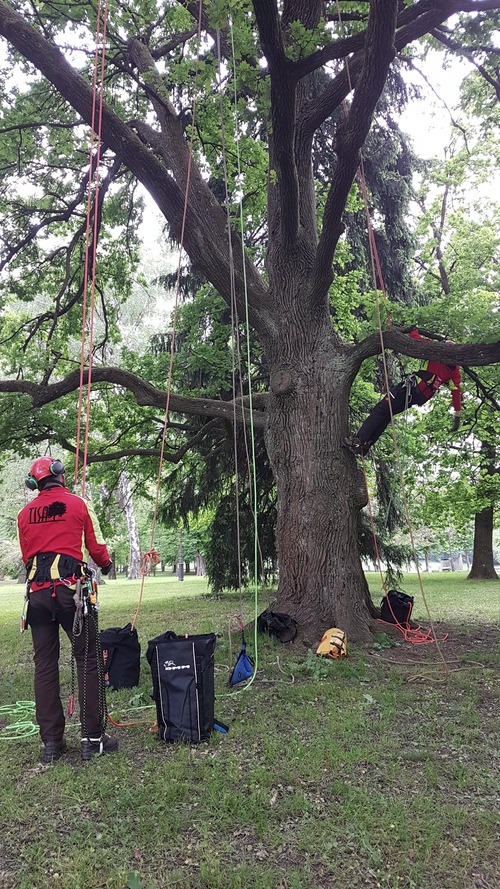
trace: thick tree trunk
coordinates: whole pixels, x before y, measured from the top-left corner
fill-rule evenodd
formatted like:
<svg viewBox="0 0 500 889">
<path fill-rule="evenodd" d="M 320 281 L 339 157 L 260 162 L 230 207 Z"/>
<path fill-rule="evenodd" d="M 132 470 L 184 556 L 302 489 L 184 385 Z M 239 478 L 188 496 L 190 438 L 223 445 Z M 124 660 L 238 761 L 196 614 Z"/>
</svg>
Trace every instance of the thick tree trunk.
<svg viewBox="0 0 500 889">
<path fill-rule="evenodd" d="M 493 507 L 490 506 L 475 514 L 475 525 L 472 566 L 467 579 L 488 580 L 497 580 L 498 576 L 495 570 L 493 560 Z"/>
<path fill-rule="evenodd" d="M 271 370 L 270 383 L 272 393 L 267 434 L 267 446 L 277 485 L 278 499 L 277 540 L 280 577 L 276 610 L 289 612 L 297 621 L 311 645 L 331 626 L 341 627 L 352 641 L 369 639 L 373 610 L 357 547 L 357 522 L 359 509 L 367 502 L 363 474 L 354 457 L 341 443 L 348 430 L 348 406 L 350 386 L 355 372 L 349 352 L 338 345 L 334 338 L 329 317 L 325 312 L 324 322 L 290 318 L 290 326 L 279 337 L 280 353 Z M 302 363 L 297 364 L 296 355 L 301 355 Z"/>
</svg>

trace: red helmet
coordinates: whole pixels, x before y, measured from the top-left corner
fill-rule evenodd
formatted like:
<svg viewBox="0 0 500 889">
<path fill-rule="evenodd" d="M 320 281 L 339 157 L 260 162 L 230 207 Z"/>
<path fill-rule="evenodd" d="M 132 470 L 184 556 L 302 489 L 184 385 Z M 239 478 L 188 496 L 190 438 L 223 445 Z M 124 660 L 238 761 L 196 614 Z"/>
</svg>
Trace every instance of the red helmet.
<svg viewBox="0 0 500 889">
<path fill-rule="evenodd" d="M 59 460 L 54 460 L 51 456 L 46 456 L 35 459 L 30 469 L 25 484 L 31 490 L 37 490 L 39 486 L 39 482 L 43 479 L 52 476 L 56 476 L 64 473 L 64 464 Z"/>
</svg>

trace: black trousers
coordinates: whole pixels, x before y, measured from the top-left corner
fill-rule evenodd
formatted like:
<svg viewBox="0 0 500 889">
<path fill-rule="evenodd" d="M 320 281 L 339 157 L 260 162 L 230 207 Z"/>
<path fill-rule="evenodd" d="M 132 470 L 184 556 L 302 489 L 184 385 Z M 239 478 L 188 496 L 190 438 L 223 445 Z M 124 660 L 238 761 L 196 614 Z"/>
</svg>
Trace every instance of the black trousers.
<svg viewBox="0 0 500 889">
<path fill-rule="evenodd" d="M 55 588 L 53 597 L 51 588 L 30 592 L 28 612 L 28 620 L 32 636 L 35 669 L 34 686 L 36 717 L 43 743 L 62 741 L 65 727 L 65 717 L 60 695 L 59 661 L 60 649 L 59 631 L 61 626 L 71 641 L 76 607 L 73 599 L 74 591 L 59 583 Z M 75 638 L 75 657 L 77 669 L 80 716 L 82 727 L 82 736 L 87 735 L 92 738 L 100 737 L 102 730 L 99 689 L 100 677 L 97 661 L 95 624 L 91 616 L 86 616 L 85 621 L 88 627 L 88 650 L 86 656 L 86 632 L 85 625 L 80 635 Z"/>
<path fill-rule="evenodd" d="M 396 415 L 402 412 L 408 407 L 424 404 L 430 397 L 428 393 L 419 389 L 417 385 L 410 386 L 409 392 L 406 383 L 400 383 L 390 389 L 391 406 L 390 410 L 388 396 L 381 400 L 372 410 L 358 432 L 356 437 L 362 442 L 371 445 L 377 441 L 390 423 L 391 414 Z M 365 447 L 365 453 L 369 449 Z"/>
</svg>

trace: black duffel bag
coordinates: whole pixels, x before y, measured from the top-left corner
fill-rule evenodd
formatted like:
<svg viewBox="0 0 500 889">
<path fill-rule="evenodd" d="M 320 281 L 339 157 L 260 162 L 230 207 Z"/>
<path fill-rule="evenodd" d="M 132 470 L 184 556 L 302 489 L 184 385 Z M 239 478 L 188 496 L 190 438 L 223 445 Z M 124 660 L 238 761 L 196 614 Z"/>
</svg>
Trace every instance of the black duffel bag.
<svg viewBox="0 0 500 889">
<path fill-rule="evenodd" d="M 196 635 L 180 636 L 170 631 L 149 641 L 146 656 L 151 668 L 153 691 L 152 695 L 157 711 L 158 737 L 167 742 L 184 741 L 190 743 L 197 743 L 208 739 L 214 728 L 214 657 L 216 637 L 213 633 Z"/>
<path fill-rule="evenodd" d="M 387 623 L 400 625 L 407 628 L 409 624 L 414 601 L 413 597 L 396 590 L 389 590 L 381 601 L 380 619 Z"/>
<path fill-rule="evenodd" d="M 139 685 L 141 648 L 138 638 L 137 630 L 129 623 L 123 628 L 110 628 L 100 632 L 100 642 L 103 658 L 105 687 L 117 690 L 123 688 L 131 688 Z"/>
</svg>

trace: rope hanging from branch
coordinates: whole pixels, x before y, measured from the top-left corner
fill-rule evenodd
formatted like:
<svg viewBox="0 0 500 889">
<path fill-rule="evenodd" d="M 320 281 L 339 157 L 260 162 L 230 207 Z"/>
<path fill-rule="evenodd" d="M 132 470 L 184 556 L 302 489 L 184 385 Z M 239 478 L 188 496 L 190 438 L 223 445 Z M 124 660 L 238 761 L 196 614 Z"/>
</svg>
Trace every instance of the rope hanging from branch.
<svg viewBox="0 0 500 889">
<path fill-rule="evenodd" d="M 238 423 L 237 391 L 239 378 L 239 391 L 241 410 L 241 426 L 244 439 L 247 470 L 251 484 L 249 489 L 250 507 L 253 518 L 254 548 L 254 654 L 253 672 L 242 691 L 249 687 L 253 682 L 257 671 L 258 657 L 257 629 L 259 546 L 257 505 L 257 480 L 253 415 L 252 390 L 250 374 L 251 362 L 250 334 L 244 239 L 245 235 L 242 202 L 239 200 L 239 213 L 238 222 L 242 253 L 243 285 L 244 289 L 246 345 L 250 426 L 250 445 L 248 438 L 244 414 L 242 353 L 239 328 L 240 320 L 238 314 L 236 294 L 234 258 L 231 231 L 230 195 L 229 191 L 225 128 L 225 120 L 222 85 L 223 81 L 222 60 L 219 30 L 216 38 L 219 81 L 219 104 L 221 119 L 221 139 L 228 240 L 228 250 L 230 273 L 231 328 L 232 332 L 233 443 L 235 470 L 235 502 L 238 572 L 239 613 L 238 623 L 242 636 L 242 646 L 245 646 L 244 638 L 242 588 L 242 567 L 239 488 L 239 467 L 237 433 Z M 233 23 L 230 17 L 231 59 L 233 84 L 234 132 L 237 178 L 239 182 L 241 175 L 240 134 L 238 116 L 238 101 Z"/>
<path fill-rule="evenodd" d="M 419 587 L 430 625 L 430 630 L 425 633 L 418 628 L 413 630 L 401 627 L 406 640 L 418 645 L 427 642 L 434 642 L 447 675 L 449 669 L 439 644 L 425 594 L 416 549 L 413 530 L 406 493 L 391 403 L 389 377 L 386 359 L 379 290 L 385 303 L 386 301 L 386 292 L 370 214 L 362 154 L 360 149 L 357 176 L 364 204 L 368 234 L 368 242 L 373 286 L 375 294 L 378 329 L 379 333 L 384 374 L 384 384 L 388 400 L 394 449 L 406 521 L 408 529 L 413 557 L 416 568 Z M 380 559 L 366 473 L 365 457 L 361 454 L 365 484 L 369 507 L 371 526 L 383 591 L 387 595 Z M 349 88 L 353 90 L 348 57 L 345 62 Z M 343 26 L 339 2 L 337 1 L 338 22 Z M 388 326 L 392 327 L 392 321 L 388 309 L 386 310 Z M 343 107 L 347 118 L 347 106 L 344 100 Z"/>
<path fill-rule="evenodd" d="M 169 366 L 167 380 L 165 410 L 163 422 L 160 453 L 153 512 L 149 551 L 142 554 L 141 565 L 141 583 L 137 607 L 132 622 L 132 629 L 134 628 L 139 614 L 143 598 L 145 577 L 154 565 L 158 563 L 159 557 L 154 544 L 155 533 L 157 521 L 161 481 L 165 450 L 166 436 L 168 425 L 170 397 L 172 379 L 180 284 L 182 257 L 189 196 L 197 104 L 197 87 L 200 61 L 199 56 L 203 5 L 200 1 L 198 9 L 197 38 L 197 53 L 195 69 L 191 114 L 192 122 L 188 153 L 186 182 L 180 238 L 174 302 L 172 334 L 170 344 Z"/>
<path fill-rule="evenodd" d="M 101 143 L 103 96 L 108 8 L 107 0 L 102 11 L 101 0 L 98 0 L 95 43 L 93 82 L 92 113 L 89 156 L 89 173 L 87 193 L 87 207 L 85 241 L 85 259 L 83 293 L 79 396 L 78 404 L 74 484 L 75 490 L 78 482 L 79 458 L 81 441 L 83 404 L 85 392 L 86 399 L 81 493 L 84 497 L 85 492 L 91 397 L 91 383 L 93 356 L 93 339 L 95 308 L 96 267 L 98 230 L 98 209 L 100 178 Z M 86 390 L 84 386 L 85 355 L 88 301 L 89 278 L 91 291 L 88 342 L 88 373 Z"/>
</svg>

